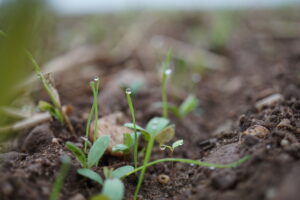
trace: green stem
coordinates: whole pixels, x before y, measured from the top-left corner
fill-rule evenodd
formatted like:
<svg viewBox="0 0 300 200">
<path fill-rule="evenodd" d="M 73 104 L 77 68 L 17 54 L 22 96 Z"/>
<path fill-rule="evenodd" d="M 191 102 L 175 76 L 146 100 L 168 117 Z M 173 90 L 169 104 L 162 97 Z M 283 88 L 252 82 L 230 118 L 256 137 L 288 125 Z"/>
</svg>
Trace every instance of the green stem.
<svg viewBox="0 0 300 200">
<path fill-rule="evenodd" d="M 236 167 L 240 165 L 251 158 L 249 155 L 248 156 L 244 156 L 244 157 L 232 163 L 226 164 L 216 164 L 204 162 L 199 161 L 195 160 L 180 158 L 166 158 L 153 161 L 143 165 L 144 166 L 139 167 L 132 171 L 126 174 L 124 177 L 126 177 L 139 171 L 144 170 L 148 167 L 159 163 L 166 162 L 179 162 L 183 163 L 192 164 L 205 167 L 224 168 L 231 168 Z"/>
<path fill-rule="evenodd" d="M 143 167 L 142 168 L 140 167 L 136 169 L 134 171 L 136 172 L 140 170 L 136 170 L 139 169 L 141 170 L 141 174 L 140 172 L 138 183 L 134 194 L 134 200 L 137 200 L 137 196 L 139 192 L 140 188 L 144 178 L 144 175 L 146 171 L 147 165 L 148 167 L 148 162 L 149 162 L 152 150 L 154 143 L 154 137 L 151 136 L 148 143 L 145 156 L 143 164 Z"/>
<path fill-rule="evenodd" d="M 94 112 L 94 104 L 93 102 L 92 107 L 89 114 L 86 127 L 86 138 L 89 139 L 89 134 L 90 126 Z M 84 152 L 87 153 L 87 142 L 85 142 L 84 147 Z"/>
<path fill-rule="evenodd" d="M 126 92 L 127 99 L 131 114 L 134 127 L 134 163 L 136 169 L 138 165 L 138 140 L 136 127 L 136 123 L 134 109 L 130 94 Z"/>
<path fill-rule="evenodd" d="M 168 107 L 166 89 L 167 77 L 165 73 L 166 72 L 163 72 L 162 85 L 161 95 L 162 95 L 163 111 L 163 116 L 164 118 L 168 118 Z"/>
</svg>

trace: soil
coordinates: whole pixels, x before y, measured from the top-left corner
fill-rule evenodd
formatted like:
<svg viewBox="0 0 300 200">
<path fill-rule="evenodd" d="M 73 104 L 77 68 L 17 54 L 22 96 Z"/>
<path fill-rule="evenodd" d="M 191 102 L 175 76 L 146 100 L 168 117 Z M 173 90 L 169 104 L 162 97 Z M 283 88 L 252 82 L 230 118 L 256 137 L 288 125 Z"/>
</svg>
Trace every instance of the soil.
<svg viewBox="0 0 300 200">
<path fill-rule="evenodd" d="M 273 17 L 277 15 L 256 12 L 242 17 L 239 26 L 235 28 L 230 39 L 225 46 L 211 51 L 226 58 L 228 62 L 227 66 L 220 69 L 207 70 L 195 87 L 195 92 L 201 103 L 201 110 L 180 120 L 171 115 L 171 120 L 176 126 L 176 139 L 184 139 L 184 145 L 176 150 L 173 156 L 194 159 L 214 163 L 227 163 L 232 162 L 246 155 L 251 155 L 251 159 L 236 168 L 224 169 L 207 168 L 178 163 L 163 163 L 148 168 L 140 194 L 140 199 L 165 199 L 242 200 L 297 200 L 299 195 L 297 190 L 300 185 L 300 41 L 299 35 L 285 35 L 272 28 L 270 20 L 292 20 L 295 24 L 300 22 L 300 15 Z M 0 155 L 2 162 L 0 168 L 0 199 L 6 200 L 21 199 L 39 200 L 48 199 L 55 176 L 60 166 L 60 155 L 66 152 L 72 159 L 72 165 L 61 192 L 61 199 L 86 199 L 102 191 L 100 186 L 76 174 L 79 164 L 64 145 L 66 141 L 71 141 L 80 145 L 84 144 L 80 138 L 85 132 L 86 117 L 91 105 L 92 98 L 88 83 L 88 79 L 77 72 L 69 72 L 67 79 L 66 74 L 55 77 L 63 104 L 70 104 L 75 108 L 71 116 L 71 121 L 75 128 L 76 135 L 72 135 L 68 129 L 55 120 L 35 127 L 30 130 L 24 130 L 9 151 Z M 160 101 L 159 79 L 156 75 L 157 69 L 151 66 L 143 66 L 138 53 L 134 52 L 129 58 L 119 63 L 112 61 L 94 63 L 91 71 L 101 75 L 100 110 L 100 117 L 116 112 L 122 112 L 130 120 L 130 114 L 123 91 L 114 86 L 120 77 L 136 73 L 145 80 L 145 87 L 133 98 L 138 124 L 144 126 L 152 117 L 161 115 L 161 110 L 152 106 L 154 102 Z M 158 31 L 159 35 L 173 33 L 176 39 L 189 42 L 186 36 L 188 29 L 203 26 L 203 22 L 194 15 L 171 23 Z M 131 163 L 131 158 L 118 158 L 105 155 L 96 171 L 101 172 L 103 166 L 116 167 Z M 125 199 L 132 199 L 137 179 L 136 175 L 132 175 L 124 180 L 126 190 Z M 267 129 L 267 133 L 263 136 L 247 133 L 257 124 Z M 170 156 L 168 152 L 161 151 L 157 145 L 153 151 L 152 160 Z M 273 102 L 268 102 L 262 107 L 258 107 L 256 103 L 277 93 L 281 98 Z M 177 103 L 183 100 L 186 94 L 175 97 L 170 97 L 169 101 Z M 171 177 L 166 184 L 161 183 L 158 178 L 161 174 Z M 39 98 L 46 98 L 42 92 Z M 145 145 L 141 142 L 140 149 Z M 158 30 L 154 28 L 153 35 Z"/>
</svg>

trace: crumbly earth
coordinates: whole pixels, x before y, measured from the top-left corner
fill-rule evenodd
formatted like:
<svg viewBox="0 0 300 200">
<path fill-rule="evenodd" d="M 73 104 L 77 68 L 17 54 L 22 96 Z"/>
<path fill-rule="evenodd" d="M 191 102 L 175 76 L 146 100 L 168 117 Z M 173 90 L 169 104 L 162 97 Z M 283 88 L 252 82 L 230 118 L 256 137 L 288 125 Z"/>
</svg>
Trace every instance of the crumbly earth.
<svg viewBox="0 0 300 200">
<path fill-rule="evenodd" d="M 210 50 L 225 57 L 229 63 L 227 67 L 215 70 L 208 70 L 197 84 L 195 91 L 201 102 L 201 111 L 192 114 L 180 121 L 171 115 L 171 120 L 176 126 L 176 139 L 184 139 L 184 145 L 176 150 L 173 156 L 194 159 L 214 163 L 227 163 L 232 162 L 246 155 L 251 155 L 251 159 L 238 167 L 227 169 L 217 169 L 201 167 L 178 163 L 169 163 L 159 164 L 148 168 L 140 194 L 140 199 L 171 199 L 180 200 L 184 199 L 231 200 L 298 200 L 298 189 L 300 185 L 300 62 L 299 35 L 279 33 L 269 26 L 270 17 L 253 13 L 250 18 L 244 18 L 225 47 Z M 72 85 L 63 79 L 57 79 L 63 103 L 71 104 L 75 107 L 71 119 L 77 133 L 73 136 L 60 122 L 54 121 L 23 131 L 13 147 L 9 152 L 1 154 L 0 179 L 0 199 L 6 200 L 21 199 L 36 200 L 47 199 L 51 191 L 52 184 L 60 166 L 59 156 L 66 152 L 72 159 L 72 165 L 61 192 L 61 199 L 76 199 L 81 195 L 87 199 L 102 190 L 99 185 L 76 174 L 79 164 L 64 145 L 67 140 L 82 146 L 83 141 L 79 137 L 84 135 L 86 118 L 92 99 L 86 80 L 79 79 Z M 143 126 L 152 117 L 161 115 L 159 108 L 152 107 L 153 102 L 160 101 L 160 90 L 154 67 L 141 67 L 139 57 L 133 54 L 129 59 L 119 64 L 95 63 L 95 70 L 103 75 L 102 91 L 100 93 L 100 117 L 115 112 L 121 112 L 131 119 L 123 91 L 105 85 L 110 85 L 127 70 L 136 70 L 146 81 L 147 87 L 134 97 L 134 102 L 138 124 Z M 172 22 L 178 26 L 165 27 L 165 34 L 173 33 L 175 38 L 185 41 L 185 30 L 201 25 L 201 22 L 193 21 L 193 16 L 188 16 L 185 20 Z M 96 171 L 102 173 L 102 166 L 116 167 L 131 163 L 130 157 L 118 158 L 105 155 Z M 137 177 L 133 175 L 124 180 L 126 190 L 125 199 L 132 199 Z M 283 97 L 279 101 L 267 103 L 263 108 L 257 108 L 257 102 L 273 94 L 278 94 Z M 246 132 L 258 124 L 269 130 L 261 137 Z M 161 151 L 157 145 L 153 151 L 152 160 L 172 156 L 167 152 Z M 171 178 L 165 185 L 158 181 L 158 175 L 166 174 Z M 300 22 L 300 15 L 279 18 L 282 20 L 292 20 L 295 24 Z M 184 94 L 176 98 L 169 98 L 173 102 L 179 102 L 185 98 Z M 178 27 L 182 28 L 182 32 L 175 34 Z M 145 145 L 141 142 L 140 149 Z"/>
</svg>

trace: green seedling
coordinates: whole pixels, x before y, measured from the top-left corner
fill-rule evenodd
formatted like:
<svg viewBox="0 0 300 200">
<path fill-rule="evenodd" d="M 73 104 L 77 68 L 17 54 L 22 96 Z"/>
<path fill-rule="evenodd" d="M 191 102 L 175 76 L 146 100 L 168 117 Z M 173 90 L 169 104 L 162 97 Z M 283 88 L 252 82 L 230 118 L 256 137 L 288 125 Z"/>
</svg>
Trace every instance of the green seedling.
<svg viewBox="0 0 300 200">
<path fill-rule="evenodd" d="M 174 129 L 174 125 L 169 125 L 169 120 L 165 118 L 160 117 L 156 117 L 152 119 L 151 119 L 146 126 L 146 129 L 143 128 L 137 125 L 131 124 L 133 123 L 128 123 L 123 126 L 125 126 L 129 128 L 134 129 L 134 127 L 143 134 L 144 138 L 148 143 L 147 146 L 143 163 L 143 167 L 147 165 L 150 159 L 153 147 L 155 140 L 161 145 L 165 143 L 170 141 L 173 137 L 175 132 Z M 144 178 L 145 170 L 146 172 L 146 167 L 141 170 L 141 171 L 136 189 L 134 195 L 134 199 L 137 199 L 137 196 Z"/>
<path fill-rule="evenodd" d="M 181 139 L 182 140 L 178 140 L 174 142 L 171 146 L 167 145 L 164 144 L 160 146 L 161 150 L 169 149 L 171 152 L 172 154 L 176 148 L 183 145 L 183 140 Z"/>
<path fill-rule="evenodd" d="M 52 187 L 52 191 L 50 196 L 50 200 L 58 200 L 61 189 L 62 186 L 65 178 L 69 170 L 71 165 L 71 161 L 69 157 L 67 155 L 63 155 L 61 158 L 62 165 L 61 166 L 57 175 L 54 183 Z"/>
<path fill-rule="evenodd" d="M 94 131 L 93 138 L 95 142 L 98 130 L 98 98 L 99 88 L 100 82 L 98 77 L 96 77 L 91 81 L 90 82 L 90 86 L 92 90 L 93 96 L 93 100 L 92 107 L 89 114 L 86 127 L 86 139 L 88 140 L 85 140 L 84 149 L 85 153 L 87 150 L 88 141 L 90 126 L 94 118 Z"/>
<path fill-rule="evenodd" d="M 128 105 L 129 105 L 130 111 L 132 118 L 134 134 L 134 162 L 135 168 L 137 167 L 138 163 L 138 138 L 137 134 L 136 123 L 134 109 L 133 104 L 131 98 L 131 94 L 132 92 L 130 88 L 127 88 L 126 90 L 126 94 Z"/>
<path fill-rule="evenodd" d="M 179 119 L 183 119 L 189 114 L 197 109 L 199 105 L 199 100 L 193 95 L 189 95 L 181 104 L 179 107 L 170 103 L 167 104 L 168 109 L 173 115 Z M 155 107 L 159 107 L 163 106 L 161 102 L 158 102 L 154 104 Z"/>
<path fill-rule="evenodd" d="M 117 179 L 109 179 L 104 182 L 104 183 L 101 194 L 95 196 L 90 199 L 92 200 L 122 200 L 124 196 L 124 185 L 121 180 Z"/>
<path fill-rule="evenodd" d="M 170 67 L 171 60 L 172 58 L 172 53 L 170 49 L 165 60 L 162 65 L 162 73 L 161 90 L 162 100 L 163 116 L 164 118 L 168 118 L 168 110 L 167 93 L 167 82 L 168 78 L 171 74 L 172 73 L 172 69 Z"/>
<path fill-rule="evenodd" d="M 38 64 L 32 55 L 29 51 L 25 50 L 28 57 L 32 63 L 35 69 L 35 72 L 41 81 L 52 103 L 53 104 L 47 103 L 49 102 L 41 101 L 39 102 L 39 106 L 40 110 L 49 112 L 52 116 L 58 120 L 63 123 L 66 123 L 69 129 L 72 133 L 74 133 L 74 129 L 70 121 L 68 116 L 63 111 L 58 91 L 56 90 L 54 80 L 51 74 L 44 75 L 41 70 Z"/>
<path fill-rule="evenodd" d="M 193 95 L 189 95 L 183 102 L 179 107 L 177 107 L 173 105 L 168 104 L 169 111 L 173 113 L 176 117 L 180 119 L 184 119 L 188 114 L 192 112 L 197 108 L 199 104 L 199 100 Z"/>
<path fill-rule="evenodd" d="M 72 142 L 68 142 L 67 141 L 66 146 L 73 154 L 80 163 L 83 168 L 90 168 L 94 166 L 96 166 L 106 150 L 108 146 L 110 141 L 110 137 L 108 136 L 102 136 L 99 138 L 94 142 L 87 155 L 79 148 L 74 144 Z"/>
<path fill-rule="evenodd" d="M 131 150 L 133 146 L 134 148 L 135 141 L 135 137 L 134 133 L 125 133 L 123 136 L 123 144 L 118 144 L 112 147 L 112 151 L 115 152 L 122 152 L 126 154 L 130 153 L 130 149 Z M 137 132 L 137 137 L 138 137 L 142 134 L 139 132 Z"/>
</svg>

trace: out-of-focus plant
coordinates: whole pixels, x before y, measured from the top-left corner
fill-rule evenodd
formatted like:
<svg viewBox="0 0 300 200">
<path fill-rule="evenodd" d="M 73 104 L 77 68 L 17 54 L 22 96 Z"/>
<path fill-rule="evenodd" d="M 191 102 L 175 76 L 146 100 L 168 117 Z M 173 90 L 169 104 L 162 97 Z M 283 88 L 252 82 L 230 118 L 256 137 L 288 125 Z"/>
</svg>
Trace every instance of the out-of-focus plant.
<svg viewBox="0 0 300 200">
<path fill-rule="evenodd" d="M 172 52 L 170 49 L 165 60 L 162 64 L 162 69 L 161 86 L 162 104 L 162 116 L 167 119 L 168 117 L 168 109 L 167 92 L 167 82 L 168 78 L 171 74 L 172 73 L 172 69 L 170 68 L 172 56 Z"/>
</svg>

